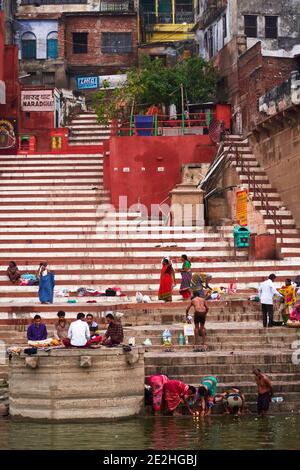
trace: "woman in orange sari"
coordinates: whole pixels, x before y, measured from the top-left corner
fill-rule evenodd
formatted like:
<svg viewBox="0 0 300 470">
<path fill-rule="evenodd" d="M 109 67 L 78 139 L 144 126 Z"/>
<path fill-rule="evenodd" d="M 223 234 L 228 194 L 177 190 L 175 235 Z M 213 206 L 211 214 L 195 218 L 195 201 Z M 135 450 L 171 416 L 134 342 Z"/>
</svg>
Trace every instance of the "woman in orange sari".
<svg viewBox="0 0 300 470">
<path fill-rule="evenodd" d="M 168 258 L 164 258 L 162 262 L 162 266 L 160 278 L 160 285 L 158 295 L 158 299 L 166 302 L 168 301 L 172 301 L 172 294 L 173 288 L 176 283 L 175 278 L 175 273 L 170 260 Z"/>
</svg>

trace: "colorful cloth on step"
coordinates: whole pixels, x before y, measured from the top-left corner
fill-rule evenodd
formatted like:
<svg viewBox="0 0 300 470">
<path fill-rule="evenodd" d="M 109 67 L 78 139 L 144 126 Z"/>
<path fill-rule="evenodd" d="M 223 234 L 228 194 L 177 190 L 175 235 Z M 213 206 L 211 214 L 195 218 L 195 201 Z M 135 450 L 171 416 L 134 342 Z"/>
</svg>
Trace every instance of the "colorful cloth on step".
<svg viewBox="0 0 300 470">
<path fill-rule="evenodd" d="M 300 321 L 300 304 L 297 304 L 294 309 L 290 315 L 290 320 L 295 321 Z"/>
<path fill-rule="evenodd" d="M 163 393 L 166 404 L 169 411 L 175 411 L 181 402 L 183 398 L 188 398 L 189 390 L 189 386 L 178 380 L 170 380 L 164 384 L 163 389 Z"/>
<path fill-rule="evenodd" d="M 149 376 L 148 383 L 152 389 L 153 401 L 153 410 L 155 411 L 159 411 L 161 410 L 163 395 L 163 388 L 164 384 L 168 382 L 168 377 L 164 375 L 154 375 L 150 377 Z"/>
</svg>

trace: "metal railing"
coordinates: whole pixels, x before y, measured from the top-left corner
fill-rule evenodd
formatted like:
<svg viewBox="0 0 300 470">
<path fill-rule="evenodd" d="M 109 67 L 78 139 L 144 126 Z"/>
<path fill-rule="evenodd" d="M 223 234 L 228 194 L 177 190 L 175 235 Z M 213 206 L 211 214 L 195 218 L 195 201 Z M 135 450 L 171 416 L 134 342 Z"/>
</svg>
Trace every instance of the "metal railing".
<svg viewBox="0 0 300 470">
<path fill-rule="evenodd" d="M 172 11 L 166 12 L 159 12 L 157 13 L 153 11 L 151 12 L 147 12 L 143 11 L 142 14 L 143 22 L 145 26 L 149 26 L 157 24 L 173 24 L 173 15 Z M 174 19 L 174 23 L 177 24 L 189 23 L 190 24 L 194 23 L 195 13 L 193 9 L 189 10 L 181 9 L 179 4 L 175 11 Z"/>
<path fill-rule="evenodd" d="M 122 0 L 118 1 L 100 1 L 99 10 L 100 12 L 115 13 L 120 13 L 125 12 L 123 13 L 134 12 L 135 10 L 134 1 L 132 0 Z"/>
<path fill-rule="evenodd" d="M 131 115 L 128 120 L 123 121 L 117 131 L 117 135 L 122 136 L 128 136 L 139 135 L 137 131 L 148 131 L 148 135 L 157 136 L 163 134 L 163 130 L 167 128 L 172 129 L 180 129 L 182 135 L 188 134 L 190 128 L 191 132 L 195 128 L 204 128 L 208 129 L 211 122 L 215 117 L 215 113 L 209 112 L 205 113 L 182 113 L 174 115 L 170 118 L 170 116 L 157 114 L 153 115 L 153 123 L 152 127 L 135 127 L 135 116 Z"/>
<path fill-rule="evenodd" d="M 214 162 L 220 159 L 221 163 L 215 166 L 217 167 L 203 187 L 208 198 L 209 194 L 213 195 L 217 187 L 217 183 L 227 169 L 233 164 L 237 167 L 241 168 L 241 174 L 247 177 L 245 183 L 248 187 L 248 193 L 252 193 L 252 200 L 259 200 L 261 208 L 257 209 L 265 212 L 265 218 L 273 221 L 274 227 L 274 235 L 276 239 L 279 238 L 280 243 L 282 243 L 283 237 L 283 226 L 281 217 L 277 213 L 276 207 L 272 208 L 268 194 L 262 183 L 258 183 L 255 177 L 256 173 L 251 170 L 251 166 L 249 161 L 243 158 L 243 155 L 239 152 L 238 145 L 234 142 L 227 139 L 226 143 L 228 147 L 225 151 L 224 148 L 225 146 L 224 141 L 220 143 Z M 228 137 L 229 133 L 225 132 L 224 140 Z"/>
<path fill-rule="evenodd" d="M 278 216 L 276 207 L 272 208 L 268 194 L 267 190 L 263 188 L 262 183 L 258 183 L 256 179 L 256 173 L 253 171 L 251 171 L 251 166 L 249 161 L 245 160 L 239 151 L 237 145 L 234 146 L 234 151 L 236 166 L 241 168 L 241 172 L 246 178 L 246 183 L 250 193 L 250 190 L 253 195 L 254 199 L 257 199 L 261 204 L 261 209 L 266 213 L 266 219 L 272 220 L 274 225 L 274 234 L 277 240 L 277 235 L 282 242 L 283 239 L 283 229 L 282 220 L 280 216 Z"/>
</svg>

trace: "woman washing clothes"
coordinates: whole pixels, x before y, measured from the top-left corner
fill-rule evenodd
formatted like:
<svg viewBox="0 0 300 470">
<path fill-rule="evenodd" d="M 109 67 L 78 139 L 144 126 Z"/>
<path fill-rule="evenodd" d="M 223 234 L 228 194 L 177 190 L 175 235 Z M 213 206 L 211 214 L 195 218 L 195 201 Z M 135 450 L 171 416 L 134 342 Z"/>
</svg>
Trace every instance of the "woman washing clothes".
<svg viewBox="0 0 300 470">
<path fill-rule="evenodd" d="M 48 263 L 42 261 L 37 272 L 37 277 L 39 281 L 39 289 L 38 293 L 39 295 L 39 299 L 42 304 L 53 304 L 53 299 L 55 282 L 54 275 L 48 268 Z"/>
</svg>

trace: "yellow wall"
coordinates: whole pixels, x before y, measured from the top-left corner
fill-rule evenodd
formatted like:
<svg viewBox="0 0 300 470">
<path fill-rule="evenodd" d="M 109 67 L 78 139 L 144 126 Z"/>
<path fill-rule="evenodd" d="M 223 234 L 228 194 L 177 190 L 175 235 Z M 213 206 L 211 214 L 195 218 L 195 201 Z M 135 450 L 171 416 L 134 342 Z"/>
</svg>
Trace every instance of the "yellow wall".
<svg viewBox="0 0 300 470">
<path fill-rule="evenodd" d="M 179 23 L 175 23 L 175 0 L 172 0 L 172 8 L 173 24 L 162 24 L 158 23 L 153 25 L 151 32 L 146 32 L 146 39 L 147 43 L 158 42 L 167 42 L 185 40 L 194 38 L 194 33 L 190 32 L 194 25 L 194 23 L 185 24 Z M 158 16 L 158 0 L 156 0 L 156 16 Z M 194 0 L 194 9 L 196 9 L 197 0 Z"/>
</svg>

